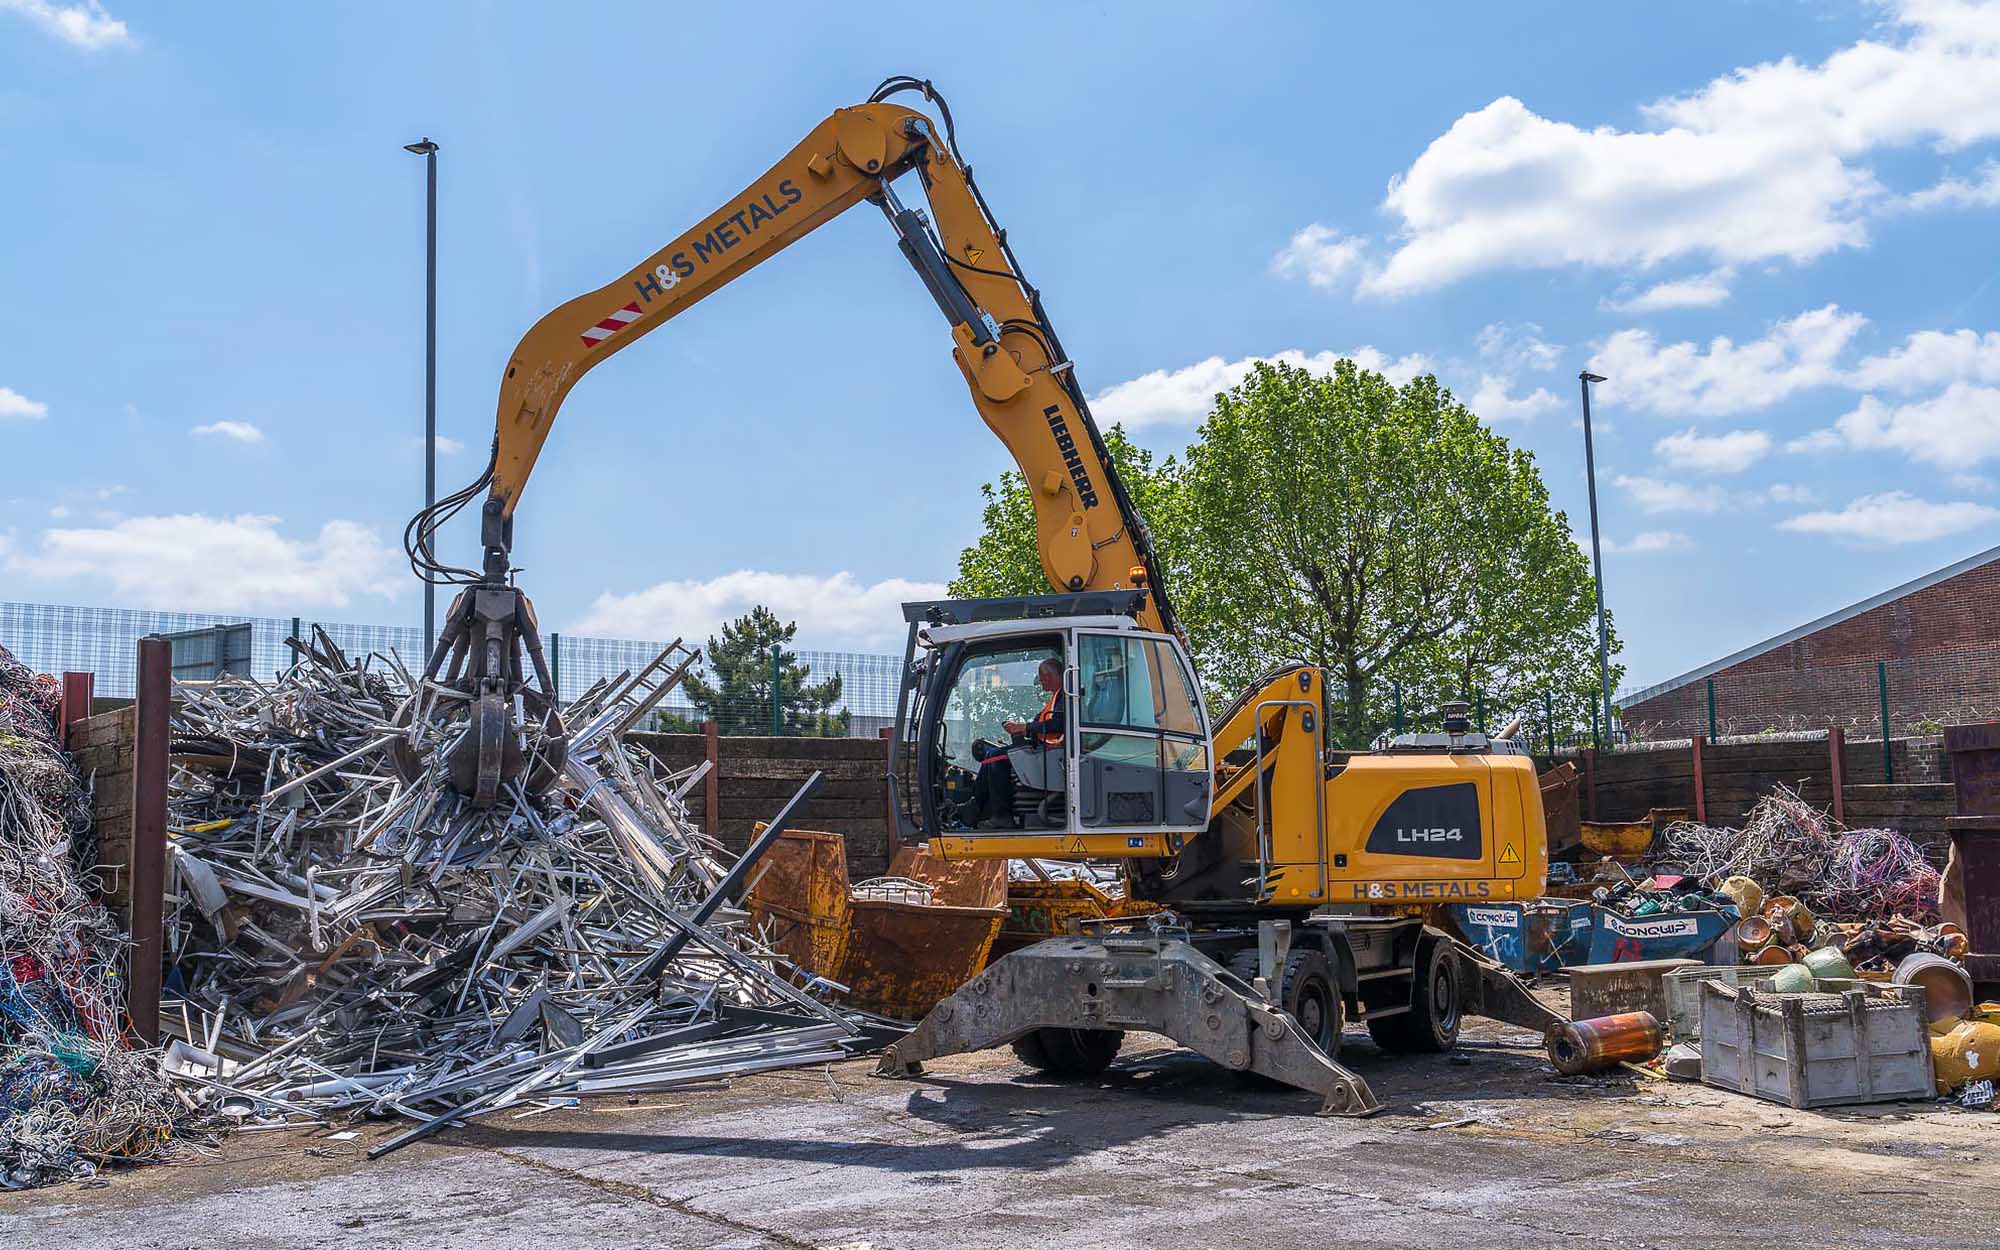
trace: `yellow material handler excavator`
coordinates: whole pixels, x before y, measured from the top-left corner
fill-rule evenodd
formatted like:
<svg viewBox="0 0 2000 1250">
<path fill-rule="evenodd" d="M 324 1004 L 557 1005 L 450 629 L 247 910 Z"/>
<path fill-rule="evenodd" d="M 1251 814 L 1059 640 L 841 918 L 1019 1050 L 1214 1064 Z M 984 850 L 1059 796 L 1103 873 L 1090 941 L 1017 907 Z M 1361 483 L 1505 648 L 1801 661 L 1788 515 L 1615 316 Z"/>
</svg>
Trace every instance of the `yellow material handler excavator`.
<svg viewBox="0 0 2000 1250">
<path fill-rule="evenodd" d="M 454 784 L 476 804 L 490 804 L 505 784 L 546 787 L 560 763 L 563 729 L 527 597 L 510 583 L 511 518 L 565 395 L 588 370 L 847 208 L 875 204 L 945 319 L 976 410 L 1009 450 L 1030 486 L 1049 595 L 905 604 L 909 642 L 889 769 L 903 838 L 946 858 L 1122 859 L 1131 895 L 1163 910 L 1039 943 L 1005 956 L 940 1004 L 882 1059 L 883 1074 L 913 1074 L 924 1059 L 1009 1043 L 1026 1063 L 1056 1073 L 1094 1072 L 1112 1060 L 1127 1029 L 1160 1032 L 1225 1064 L 1320 1093 L 1326 1113 L 1369 1114 L 1377 1105 L 1365 1082 L 1337 1061 L 1345 1023 L 1360 1022 L 1389 1050 L 1443 1050 L 1454 1045 L 1463 1014 L 1486 1014 L 1539 1029 L 1557 1018 L 1502 969 L 1409 914 L 1417 904 L 1533 899 L 1545 885 L 1546 834 L 1532 759 L 1511 741 L 1474 732 L 1461 707 L 1448 711 L 1444 731 L 1361 754 L 1329 749 L 1324 674 L 1308 664 L 1281 665 L 1212 720 L 1140 519 L 1112 463 L 1060 340 L 960 153 L 949 108 L 928 81 L 892 77 L 862 104 L 838 110 L 745 191 L 623 276 L 546 314 L 514 349 L 501 384 L 493 460 L 481 479 L 412 519 L 405 543 L 421 575 L 462 584 L 425 674 L 466 697 L 440 701 L 466 717 L 452 754 Z M 481 570 L 444 566 L 432 554 L 435 528 L 484 489 Z M 982 770 L 1007 769 L 1006 810 L 979 819 L 970 802 Z M 887 101 L 903 92 L 921 93 L 938 118 Z M 897 185 L 920 188 L 929 212 L 907 205 Z"/>
</svg>

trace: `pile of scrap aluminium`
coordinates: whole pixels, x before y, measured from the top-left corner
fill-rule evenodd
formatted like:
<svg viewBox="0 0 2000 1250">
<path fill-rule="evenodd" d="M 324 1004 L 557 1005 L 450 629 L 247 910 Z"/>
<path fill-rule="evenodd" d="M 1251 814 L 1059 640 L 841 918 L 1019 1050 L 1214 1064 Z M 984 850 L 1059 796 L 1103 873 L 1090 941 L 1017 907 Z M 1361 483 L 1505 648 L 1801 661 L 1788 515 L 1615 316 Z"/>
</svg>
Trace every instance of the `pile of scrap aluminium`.
<svg viewBox="0 0 2000 1250">
<path fill-rule="evenodd" d="M 168 1066 L 217 1110 L 247 1125 L 303 1124 L 359 1114 L 407 1116 L 417 1126 L 377 1153 L 458 1119 L 548 1097 L 648 1089 L 839 1058 L 882 1042 L 877 1022 L 826 1004 L 828 987 L 769 949 L 737 907 L 764 839 L 736 864 L 690 820 L 684 799 L 707 765 L 673 773 L 623 738 L 696 658 L 676 643 L 640 672 L 599 684 L 565 709 L 571 732 L 557 781 L 539 795 L 512 781 L 491 808 L 476 808 L 446 782 L 450 731 L 408 710 L 452 696 L 411 678 L 392 656 L 351 660 L 321 634 L 293 643 L 299 662 L 270 684 L 233 677 L 178 689 L 171 798 L 165 1030 L 177 1035 Z M 390 754 L 404 742 L 422 763 L 418 779 L 405 782 Z"/>
</svg>

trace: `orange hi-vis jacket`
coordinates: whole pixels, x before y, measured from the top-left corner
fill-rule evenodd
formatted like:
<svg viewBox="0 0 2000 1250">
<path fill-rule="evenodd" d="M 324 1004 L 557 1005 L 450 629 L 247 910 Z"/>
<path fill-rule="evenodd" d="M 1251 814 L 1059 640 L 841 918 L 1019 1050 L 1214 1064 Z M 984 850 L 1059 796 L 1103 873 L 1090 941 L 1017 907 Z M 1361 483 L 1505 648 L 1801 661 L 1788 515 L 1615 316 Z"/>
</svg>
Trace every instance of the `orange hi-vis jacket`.
<svg viewBox="0 0 2000 1250">
<path fill-rule="evenodd" d="M 1056 711 L 1061 697 L 1060 692 L 1051 694 L 1038 715 L 1030 724 L 1030 732 L 1046 747 L 1060 747 L 1064 739 L 1060 717 Z"/>
</svg>

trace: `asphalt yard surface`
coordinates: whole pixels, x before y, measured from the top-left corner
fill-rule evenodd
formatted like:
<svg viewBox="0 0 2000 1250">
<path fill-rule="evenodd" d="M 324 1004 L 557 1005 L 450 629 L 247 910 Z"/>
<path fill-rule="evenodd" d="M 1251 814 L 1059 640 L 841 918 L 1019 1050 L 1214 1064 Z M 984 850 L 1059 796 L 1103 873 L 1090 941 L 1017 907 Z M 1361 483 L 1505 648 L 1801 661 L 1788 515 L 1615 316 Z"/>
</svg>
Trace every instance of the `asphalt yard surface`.
<svg viewBox="0 0 2000 1250">
<path fill-rule="evenodd" d="M 1026 1071 L 1005 1050 L 938 1061 L 920 1081 L 878 1080 L 864 1060 L 548 1111 L 528 1106 L 367 1163 L 360 1155 L 401 1126 L 366 1123 L 347 1141 L 326 1130 L 238 1134 L 214 1160 L 110 1173 L 99 1182 L 0 1196 L 0 1240 L 35 1248 L 493 1247 L 712 1250 L 750 1247 L 989 1250 L 1017 1247 L 1447 1247 L 1651 1246 L 2000 1247 L 2000 1116 L 1911 1103 L 1802 1112 L 1703 1087 L 1636 1077 L 1555 1078 L 1530 1034 L 1476 1021 L 1457 1056 L 1382 1056 L 1354 1032 L 1343 1057 L 1375 1087 L 1384 1111 L 1367 1121 L 1317 1118 L 1312 1096 L 1252 1086 L 1155 1036 L 1135 1035 L 1109 1073 L 1083 1084 L 1055 1084 Z"/>
</svg>

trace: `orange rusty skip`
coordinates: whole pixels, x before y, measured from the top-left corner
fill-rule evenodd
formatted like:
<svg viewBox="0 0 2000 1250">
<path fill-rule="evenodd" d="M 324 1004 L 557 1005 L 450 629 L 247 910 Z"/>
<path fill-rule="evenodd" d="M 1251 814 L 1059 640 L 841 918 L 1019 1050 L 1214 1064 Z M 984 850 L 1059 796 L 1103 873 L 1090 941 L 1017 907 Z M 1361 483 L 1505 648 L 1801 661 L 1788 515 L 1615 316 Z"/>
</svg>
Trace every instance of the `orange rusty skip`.
<svg viewBox="0 0 2000 1250">
<path fill-rule="evenodd" d="M 767 853 L 747 899 L 753 923 L 763 928 L 774 949 L 813 973 L 848 987 L 847 1004 L 899 1020 L 917 1020 L 984 967 L 1006 913 L 1005 861 L 941 861 L 916 848 L 901 848 L 889 865 L 889 875 L 919 881 L 933 887 L 930 904 L 853 896 L 849 889 L 843 840 L 834 833 L 788 829 Z"/>
</svg>

